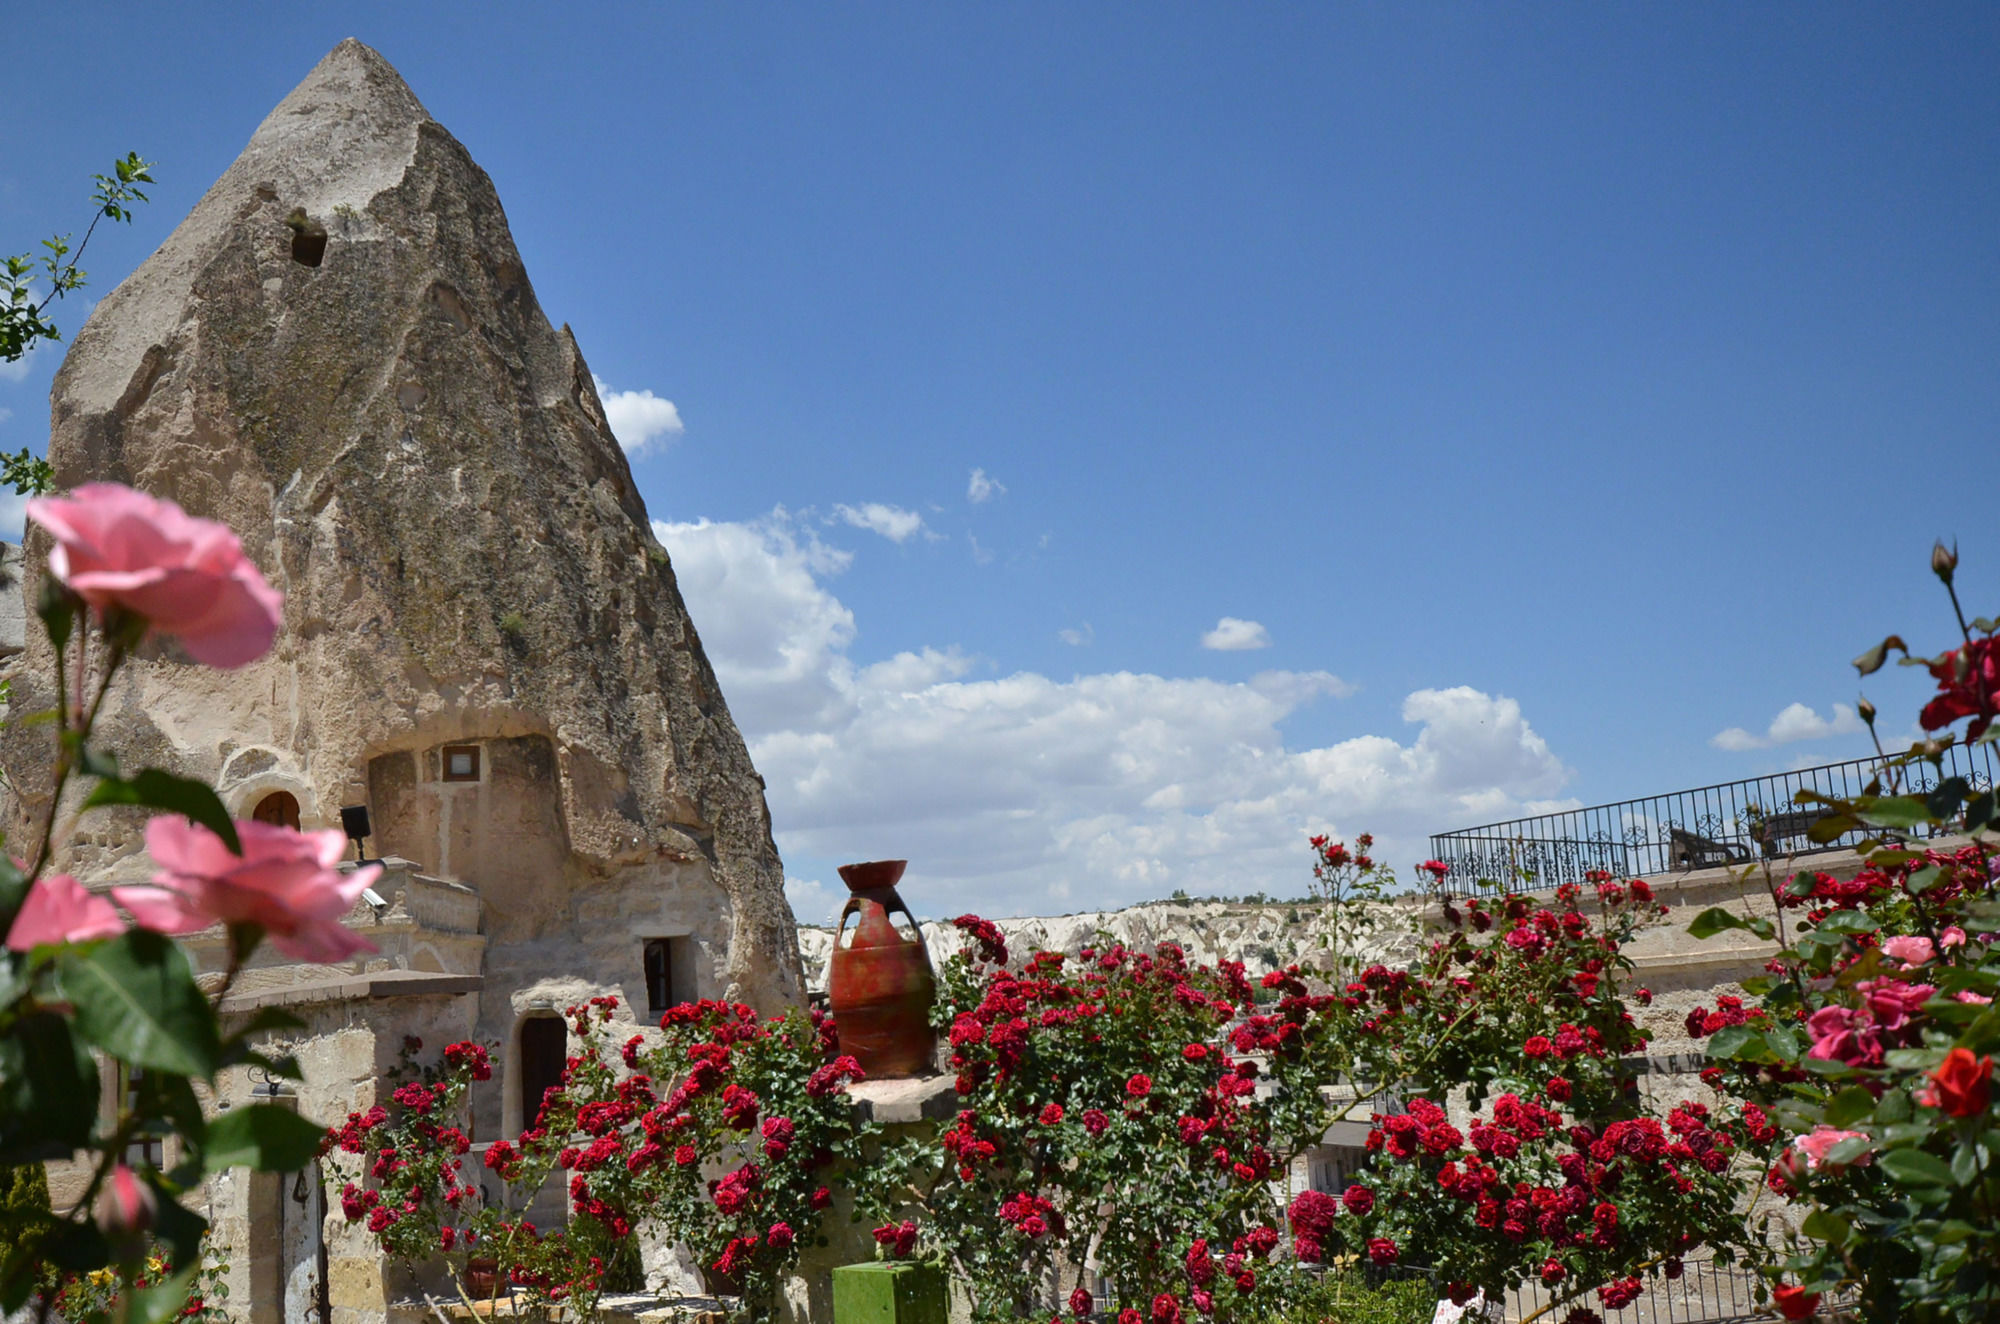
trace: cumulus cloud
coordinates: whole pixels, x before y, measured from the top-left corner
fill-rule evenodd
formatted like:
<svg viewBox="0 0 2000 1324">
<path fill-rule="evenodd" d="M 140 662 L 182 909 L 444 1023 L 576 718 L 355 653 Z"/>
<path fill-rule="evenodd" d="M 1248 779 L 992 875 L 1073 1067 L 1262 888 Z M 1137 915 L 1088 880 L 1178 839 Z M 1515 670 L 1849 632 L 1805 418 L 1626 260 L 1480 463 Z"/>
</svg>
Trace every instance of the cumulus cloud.
<svg viewBox="0 0 2000 1324">
<path fill-rule="evenodd" d="M 908 895 L 922 913 L 1025 913 L 1123 904 L 1169 894 L 1303 893 L 1306 835 L 1375 831 L 1381 856 L 1406 867 L 1426 855 L 1426 834 L 1558 807 L 1569 773 L 1512 700 L 1467 687 L 1419 690 L 1405 698 L 1398 735 L 1360 735 L 1318 748 L 1290 748 L 1281 728 L 1304 705 L 1352 692 L 1331 673 L 1268 671 L 1246 682 L 1113 671 L 1060 680 L 1029 671 L 1001 675 L 953 648 L 928 648 L 862 664 L 850 658 L 854 618 L 823 583 L 848 564 L 782 511 L 750 524 L 699 523 L 656 526 L 673 556 L 691 612 L 767 787 L 781 851 L 811 874 L 843 859 L 907 856 L 912 862 Z"/>
<path fill-rule="evenodd" d="M 826 545 L 781 507 L 763 520 L 746 523 L 700 520 L 690 523 L 653 521 L 652 530 L 669 553 L 684 597 L 700 606 L 693 619 L 711 661 L 727 671 L 726 693 L 731 710 L 745 730 L 778 729 L 824 721 L 823 711 L 836 707 L 843 687 L 852 683 L 845 651 L 855 631 L 852 613 L 819 582 L 845 571 L 852 554 Z"/>
<path fill-rule="evenodd" d="M 967 492 L 968 500 L 973 504 L 981 504 L 1006 493 L 1007 489 L 1004 485 L 987 475 L 983 468 L 974 468 L 970 474 Z"/>
<path fill-rule="evenodd" d="M 674 401 L 657 396 L 650 390 L 613 391 L 603 379 L 593 374 L 593 383 L 605 410 L 606 420 L 619 444 L 630 455 L 641 455 L 659 439 L 676 437 L 684 433 L 684 425 Z"/>
<path fill-rule="evenodd" d="M 1094 642 L 1094 630 L 1088 621 L 1077 627 L 1067 627 L 1057 631 L 1057 637 L 1060 642 L 1073 647 L 1087 646 Z"/>
<path fill-rule="evenodd" d="M 1812 707 L 1794 701 L 1773 719 L 1761 736 L 1740 727 L 1730 727 L 1711 737 L 1710 744 L 1719 749 L 1736 752 L 1769 748 L 1773 746 L 1840 735 L 1858 734 L 1866 728 L 1853 707 L 1838 703 L 1832 704 L 1831 718 L 1822 718 Z"/>
<path fill-rule="evenodd" d="M 858 507 L 845 504 L 837 504 L 834 508 L 835 515 L 850 526 L 874 532 L 891 541 L 900 544 L 924 528 L 923 518 L 916 512 L 883 503 L 866 503 Z"/>
<path fill-rule="evenodd" d="M 1202 648 L 1218 651 L 1245 651 L 1265 648 L 1271 646 L 1271 640 L 1264 626 L 1258 622 L 1225 616 L 1220 619 L 1215 627 L 1201 636 Z"/>
<path fill-rule="evenodd" d="M 784 881 L 784 891 L 795 918 L 801 924 L 825 925 L 831 922 L 842 904 L 841 899 L 834 891 L 819 881 L 788 877 Z"/>
</svg>

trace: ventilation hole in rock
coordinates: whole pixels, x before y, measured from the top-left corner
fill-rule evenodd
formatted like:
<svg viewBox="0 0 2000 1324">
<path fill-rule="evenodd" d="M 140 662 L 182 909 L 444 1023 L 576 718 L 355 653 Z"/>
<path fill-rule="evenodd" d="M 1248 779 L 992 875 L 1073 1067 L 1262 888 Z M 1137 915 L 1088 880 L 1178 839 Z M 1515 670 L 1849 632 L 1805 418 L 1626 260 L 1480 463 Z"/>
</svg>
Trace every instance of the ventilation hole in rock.
<svg viewBox="0 0 2000 1324">
<path fill-rule="evenodd" d="M 328 236 L 324 227 L 310 220 L 301 209 L 295 209 L 285 222 L 291 233 L 291 255 L 294 261 L 312 267 L 318 267 L 322 262 L 327 245 Z"/>
</svg>

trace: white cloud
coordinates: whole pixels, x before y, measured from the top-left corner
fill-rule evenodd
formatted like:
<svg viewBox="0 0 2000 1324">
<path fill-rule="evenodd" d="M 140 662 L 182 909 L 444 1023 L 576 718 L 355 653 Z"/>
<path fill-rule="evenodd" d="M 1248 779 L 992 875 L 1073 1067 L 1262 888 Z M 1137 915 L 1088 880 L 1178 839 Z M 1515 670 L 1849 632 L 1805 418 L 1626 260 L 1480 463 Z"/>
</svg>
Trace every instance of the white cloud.
<svg viewBox="0 0 2000 1324">
<path fill-rule="evenodd" d="M 699 607 L 693 619 L 711 661 L 728 667 L 727 697 L 732 711 L 744 729 L 774 729 L 821 720 L 819 712 L 838 703 L 841 686 L 851 683 L 845 651 L 854 634 L 853 614 L 817 581 L 844 571 L 852 554 L 826 546 L 780 507 L 764 520 L 748 523 L 653 521 L 652 530 L 667 549 L 684 596 Z"/>
<path fill-rule="evenodd" d="M 992 550 L 982 546 L 975 535 L 968 530 L 967 534 L 973 559 L 976 564 L 983 565 L 991 564 L 995 558 Z"/>
<path fill-rule="evenodd" d="M 919 513 L 883 503 L 866 503 L 858 507 L 838 503 L 834 508 L 835 515 L 851 526 L 871 531 L 899 544 L 924 528 L 924 521 Z"/>
<path fill-rule="evenodd" d="M 1094 630 L 1089 622 L 1083 622 L 1080 627 L 1063 628 L 1057 632 L 1057 638 L 1064 644 L 1075 647 L 1088 646 L 1094 642 Z"/>
<path fill-rule="evenodd" d="M 605 381 L 593 374 L 593 384 L 604 407 L 607 423 L 621 446 L 629 455 L 642 454 L 660 437 L 676 437 L 684 433 L 684 425 L 676 406 L 672 401 L 655 395 L 651 390 L 613 391 Z"/>
<path fill-rule="evenodd" d="M 1242 651 L 1259 649 L 1271 646 L 1269 634 L 1263 625 L 1254 621 L 1223 616 L 1213 629 L 1203 634 L 1201 644 L 1202 648 L 1218 651 Z"/>
<path fill-rule="evenodd" d="M 1771 722 L 1762 737 L 1741 727 L 1729 727 L 1710 738 L 1711 745 L 1722 750 L 1740 752 L 1768 748 L 1772 746 L 1862 732 L 1866 728 L 1854 708 L 1844 704 L 1832 704 L 1832 718 L 1823 718 L 1812 708 L 1802 703 L 1794 702 L 1781 711 Z"/>
<path fill-rule="evenodd" d="M 997 496 L 1004 495 L 1008 489 L 1001 483 L 987 475 L 983 468 L 974 468 L 970 474 L 967 492 L 968 500 L 973 504 L 982 504 Z"/>
<path fill-rule="evenodd" d="M 825 925 L 830 923 L 840 908 L 841 900 L 833 891 L 817 880 L 809 880 L 787 877 L 784 883 L 784 891 L 795 918 L 801 924 Z"/>
<path fill-rule="evenodd" d="M 849 658 L 854 619 L 821 582 L 848 564 L 781 511 L 755 523 L 656 525 L 673 556 L 690 609 L 768 789 L 779 846 L 793 862 L 905 856 L 913 862 L 906 894 L 921 913 L 1025 913 L 1123 904 L 1172 892 L 1302 894 L 1307 877 L 1305 837 L 1314 831 L 1376 832 L 1379 856 L 1406 866 L 1427 854 L 1426 834 L 1558 807 L 1569 773 L 1512 701 L 1467 687 L 1415 691 L 1403 703 L 1404 738 L 1363 734 L 1319 748 L 1288 748 L 1280 727 L 1302 705 L 1352 690 L 1331 673 L 1268 671 L 1245 683 L 1114 671 L 1058 680 L 1032 672 L 978 675 L 974 660 L 950 648 L 907 652 L 863 666 Z"/>
<path fill-rule="evenodd" d="M 13 415 L 13 410 L 6 408 L 0 408 L 0 423 L 4 423 L 10 420 Z"/>
</svg>

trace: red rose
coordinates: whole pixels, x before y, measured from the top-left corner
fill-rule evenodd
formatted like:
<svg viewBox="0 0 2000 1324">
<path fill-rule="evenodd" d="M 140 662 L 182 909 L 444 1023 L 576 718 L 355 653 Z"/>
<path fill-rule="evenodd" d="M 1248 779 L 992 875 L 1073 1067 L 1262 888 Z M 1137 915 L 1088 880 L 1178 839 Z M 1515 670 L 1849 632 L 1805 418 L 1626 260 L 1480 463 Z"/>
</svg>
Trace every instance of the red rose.
<svg viewBox="0 0 2000 1324">
<path fill-rule="evenodd" d="M 1930 1077 L 1935 1086 L 1927 1099 L 1949 1116 L 1962 1118 L 1982 1115 L 1989 1110 L 1992 1063 L 1990 1057 L 1976 1057 L 1966 1048 L 1953 1048 Z"/>
<path fill-rule="evenodd" d="M 1810 1318 L 1816 1311 L 1820 1299 L 1818 1293 L 1809 1293 L 1802 1287 L 1795 1285 L 1784 1285 L 1776 1288 L 1773 1294 L 1773 1302 L 1782 1317 L 1789 1320 L 1802 1320 Z"/>
<path fill-rule="evenodd" d="M 1127 1095 L 1134 1099 L 1143 1098 L 1150 1093 L 1152 1082 L 1149 1076 L 1143 1073 L 1135 1073 L 1128 1078 L 1125 1088 Z"/>
<path fill-rule="evenodd" d="M 1357 1217 L 1365 1216 L 1372 1210 L 1375 1200 L 1372 1190 L 1366 1186 L 1357 1184 L 1349 1186 L 1341 1195 L 1341 1202 L 1349 1213 Z"/>
<path fill-rule="evenodd" d="M 1374 1238 L 1367 1241 L 1367 1252 L 1371 1261 L 1379 1265 L 1387 1265 L 1396 1261 L 1400 1252 L 1394 1240 L 1384 1238 Z"/>
</svg>

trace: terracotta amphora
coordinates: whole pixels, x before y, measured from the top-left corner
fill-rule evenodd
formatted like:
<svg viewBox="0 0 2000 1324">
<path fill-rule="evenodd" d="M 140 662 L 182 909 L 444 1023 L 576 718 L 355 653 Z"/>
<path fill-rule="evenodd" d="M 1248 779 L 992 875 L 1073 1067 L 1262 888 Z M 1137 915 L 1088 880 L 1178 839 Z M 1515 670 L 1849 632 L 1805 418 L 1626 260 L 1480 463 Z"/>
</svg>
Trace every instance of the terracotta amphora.
<svg viewBox="0 0 2000 1324">
<path fill-rule="evenodd" d="M 854 1056 L 870 1079 L 906 1077 L 934 1071 L 935 1033 L 928 1020 L 937 987 L 919 924 L 894 887 L 908 863 L 902 859 L 843 865 L 838 871 L 852 893 L 842 910 L 831 959 L 829 995 L 842 1053 Z M 917 936 L 901 933 L 890 918 L 899 910 Z M 850 918 L 859 915 L 850 940 L 843 944 Z"/>
</svg>

